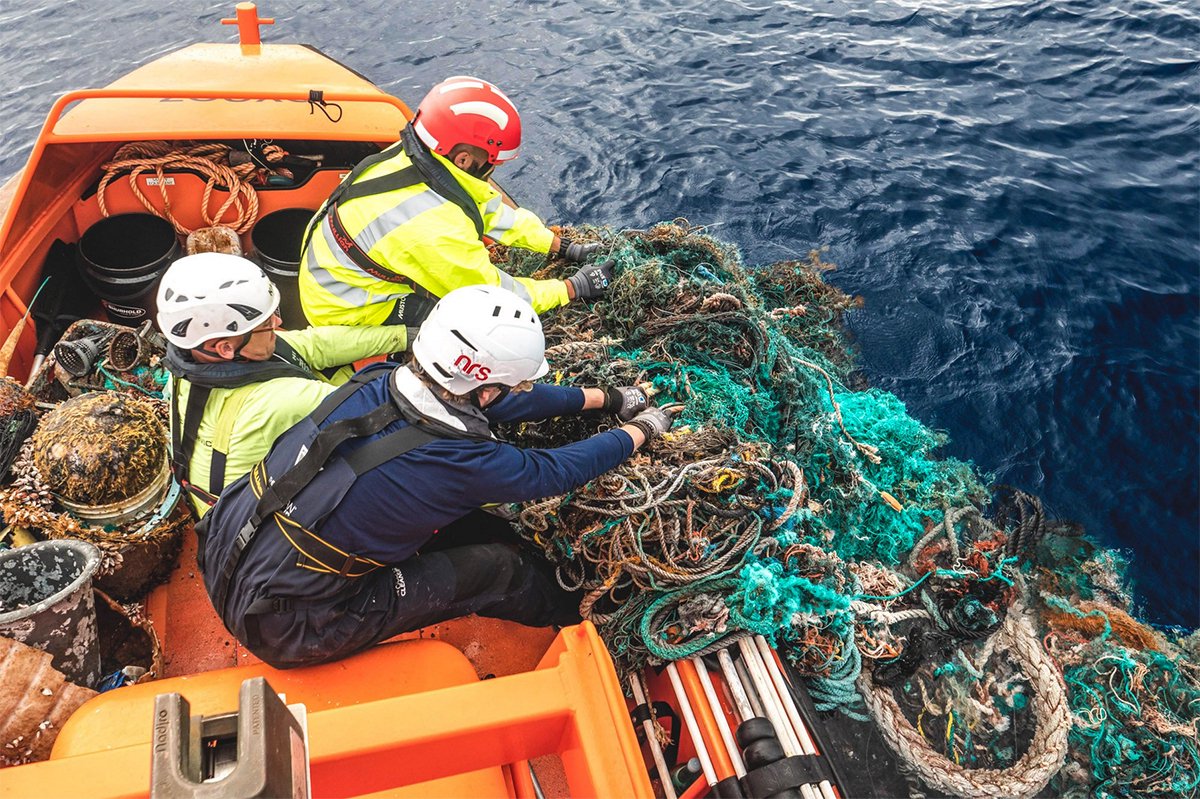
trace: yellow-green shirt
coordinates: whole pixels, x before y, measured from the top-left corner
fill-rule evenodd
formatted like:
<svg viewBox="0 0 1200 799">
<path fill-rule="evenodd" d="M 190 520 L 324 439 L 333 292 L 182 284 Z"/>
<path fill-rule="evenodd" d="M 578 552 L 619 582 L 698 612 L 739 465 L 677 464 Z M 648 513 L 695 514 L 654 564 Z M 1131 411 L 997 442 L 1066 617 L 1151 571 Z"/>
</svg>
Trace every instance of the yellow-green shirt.
<svg viewBox="0 0 1200 799">
<path fill-rule="evenodd" d="M 318 376 L 317 380 L 294 377 L 282 377 L 234 388 L 212 388 L 207 402 L 189 467 L 189 480 L 198 487 L 208 491 L 214 442 L 218 440 L 220 426 L 226 426 L 227 444 L 224 483 L 225 487 L 239 478 L 266 455 L 276 438 L 315 409 L 323 399 L 354 373 L 353 362 L 366 358 L 405 350 L 408 344 L 406 328 L 402 326 L 378 327 L 329 326 L 295 331 L 280 331 L 279 335 L 300 354 Z M 180 418 L 186 408 L 190 383 L 180 379 L 178 405 Z M 209 507 L 193 496 L 193 507 L 202 517 Z M 319 372 L 334 367 L 342 367 L 330 379 Z M 167 400 L 174 400 L 168 384 Z"/>
</svg>

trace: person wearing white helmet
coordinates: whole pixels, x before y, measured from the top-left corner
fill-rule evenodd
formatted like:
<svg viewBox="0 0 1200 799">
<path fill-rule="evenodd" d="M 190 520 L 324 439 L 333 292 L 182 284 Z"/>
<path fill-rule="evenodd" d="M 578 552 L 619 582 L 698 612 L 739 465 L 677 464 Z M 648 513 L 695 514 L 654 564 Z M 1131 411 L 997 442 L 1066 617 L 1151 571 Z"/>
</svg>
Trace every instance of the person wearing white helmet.
<svg viewBox="0 0 1200 799">
<path fill-rule="evenodd" d="M 407 329 L 334 327 L 296 331 L 279 331 L 279 292 L 260 267 L 240 256 L 210 252 L 181 257 L 166 270 L 158 287 L 156 322 L 169 344 L 164 363 L 173 375 L 170 391 L 173 471 L 190 496 L 196 513 L 203 516 L 224 486 L 240 477 L 267 452 L 275 437 L 308 413 L 351 375 L 354 361 L 406 349 Z"/>
<path fill-rule="evenodd" d="M 613 276 L 614 261 L 586 264 L 566 280 L 538 280 L 512 277 L 490 262 L 486 241 L 559 256 L 570 262 L 585 262 L 597 252 L 599 243 L 565 242 L 530 211 L 516 206 L 489 178 L 496 167 L 516 157 L 522 138 L 520 117 L 512 101 L 493 83 L 470 76 L 453 76 L 434 86 L 421 102 L 411 123 L 401 131 L 400 142 L 360 162 L 326 201 L 310 223 L 301 259 L 299 291 L 304 312 L 311 324 L 419 325 L 436 299 L 459 287 L 478 284 L 504 287 L 527 299 L 539 313 L 579 300 L 595 299 L 604 292 Z"/>
<path fill-rule="evenodd" d="M 490 504 L 525 502 L 569 492 L 624 462 L 644 443 L 670 429 L 674 410 L 654 407 L 637 387 L 583 388 L 535 383 L 547 372 L 541 323 L 529 303 L 504 289 L 480 286 L 455 289 L 437 304 L 415 338 L 410 365 L 368 367 L 280 438 L 267 457 L 224 493 L 196 530 L 202 535 L 202 568 L 209 597 L 229 630 L 261 660 L 283 669 L 339 659 L 400 633 L 472 613 L 538 626 L 578 621 L 578 599 L 559 589 L 548 562 L 513 543 L 479 535 L 490 515 L 478 510 Z M 526 449 L 496 440 L 489 425 L 573 415 L 589 409 L 615 413 L 618 426 L 569 445 L 547 449 Z"/>
</svg>

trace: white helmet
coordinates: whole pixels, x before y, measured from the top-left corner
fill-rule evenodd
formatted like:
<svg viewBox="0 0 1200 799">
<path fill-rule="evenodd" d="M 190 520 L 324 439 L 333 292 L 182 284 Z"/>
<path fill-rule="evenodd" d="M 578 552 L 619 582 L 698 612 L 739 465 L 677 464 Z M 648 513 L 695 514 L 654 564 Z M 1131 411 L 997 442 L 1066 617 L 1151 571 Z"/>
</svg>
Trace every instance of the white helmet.
<svg viewBox="0 0 1200 799">
<path fill-rule="evenodd" d="M 278 291 L 262 269 L 246 258 L 218 252 L 205 252 L 183 257 L 173 263 L 164 274 L 157 290 L 157 322 L 160 330 L 170 342 L 183 349 L 192 349 L 211 339 L 246 334 L 270 318 L 278 307 L 280 300 Z"/>
<path fill-rule="evenodd" d="M 529 303 L 508 290 L 496 286 L 476 285 L 453 290 L 437 303 L 423 323 L 411 348 L 414 358 L 428 376 L 452 394 L 465 395 L 480 386 L 499 384 L 510 387 L 543 376 L 550 369 L 544 357 L 545 340 L 540 320 Z"/>
</svg>

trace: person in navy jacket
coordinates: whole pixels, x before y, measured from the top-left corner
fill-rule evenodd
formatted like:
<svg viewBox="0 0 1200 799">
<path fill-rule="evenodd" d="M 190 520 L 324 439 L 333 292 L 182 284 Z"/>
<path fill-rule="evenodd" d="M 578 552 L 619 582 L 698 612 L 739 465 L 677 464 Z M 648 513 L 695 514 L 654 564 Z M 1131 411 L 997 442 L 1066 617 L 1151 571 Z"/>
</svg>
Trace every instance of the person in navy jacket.
<svg viewBox="0 0 1200 799">
<path fill-rule="evenodd" d="M 284 668 L 336 660 L 403 632 L 472 613 L 538 626 L 578 621 L 576 602 L 559 587 L 547 562 L 511 543 L 481 540 L 478 509 L 488 505 L 526 502 L 570 492 L 622 463 L 649 440 L 670 429 L 672 409 L 653 407 L 639 387 L 581 388 L 534 383 L 548 371 L 541 323 L 528 302 L 500 287 L 472 286 L 452 291 L 437 303 L 412 345 L 413 360 L 406 366 L 366 369 L 277 441 L 267 458 L 226 491 L 198 529 L 202 536 L 202 567 L 208 592 L 227 627 L 248 649 L 273 666 Z M 546 419 L 589 410 L 615 412 L 620 426 L 553 449 L 527 449 L 495 440 L 492 423 Z"/>
</svg>

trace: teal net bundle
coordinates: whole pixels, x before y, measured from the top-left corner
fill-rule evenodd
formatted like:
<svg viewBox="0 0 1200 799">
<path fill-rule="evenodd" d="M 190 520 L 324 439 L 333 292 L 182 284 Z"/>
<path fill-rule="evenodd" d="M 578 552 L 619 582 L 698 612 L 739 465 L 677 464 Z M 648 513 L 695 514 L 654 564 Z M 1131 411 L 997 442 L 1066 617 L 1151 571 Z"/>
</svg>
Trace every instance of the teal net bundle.
<svg viewBox="0 0 1200 799">
<path fill-rule="evenodd" d="M 829 266 L 818 257 L 747 268 L 735 248 L 679 221 L 633 232 L 581 226 L 565 233 L 572 241 L 596 241 L 617 264 L 613 284 L 592 307 L 577 302 L 544 316 L 551 381 L 582 386 L 641 385 L 657 404 L 682 403 L 675 427 L 618 468 L 574 492 L 515 508 L 521 532 L 555 564 L 561 586 L 579 594 L 581 615 L 595 623 L 621 672 L 718 650 L 747 635 L 762 635 L 805 676 L 816 706 L 874 722 L 914 779 L 943 793 L 970 796 L 1188 794 L 1200 785 L 1200 687 L 1195 638 L 1169 637 L 1134 620 L 1119 557 L 1093 546 L 1074 527 L 1049 520 L 1037 499 L 1014 489 L 995 489 L 969 464 L 938 455 L 946 439 L 909 416 L 901 401 L 858 380 L 840 320 L 856 301 L 822 279 Z M 506 426 L 500 435 L 526 446 L 560 446 L 616 424 L 612 417 L 597 412 L 553 421 Z M 524 251 L 496 248 L 492 257 L 513 275 L 561 278 L 574 267 Z"/>
</svg>

